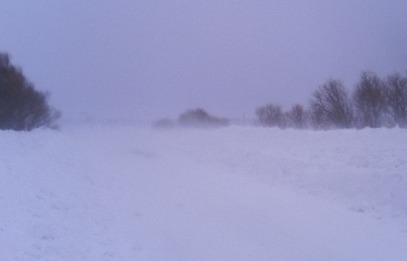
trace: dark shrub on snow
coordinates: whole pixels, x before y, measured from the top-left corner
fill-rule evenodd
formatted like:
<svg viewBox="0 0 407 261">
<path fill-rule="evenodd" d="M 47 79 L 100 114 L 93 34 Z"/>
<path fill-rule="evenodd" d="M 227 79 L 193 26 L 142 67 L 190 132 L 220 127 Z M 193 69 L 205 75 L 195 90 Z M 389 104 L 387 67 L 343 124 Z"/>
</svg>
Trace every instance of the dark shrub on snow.
<svg viewBox="0 0 407 261">
<path fill-rule="evenodd" d="M 209 115 L 206 111 L 200 108 L 196 108 L 198 109 L 190 109 L 180 115 L 178 121 L 181 126 L 202 127 L 217 127 L 226 126 L 230 123 L 229 122 L 228 120 L 224 118 L 220 118 Z"/>
<path fill-rule="evenodd" d="M 271 104 L 260 107 L 256 110 L 256 114 L 261 125 L 267 126 L 270 127 L 276 127 L 285 128 L 286 126 L 286 118 L 282 108 L 280 105 Z"/>
<path fill-rule="evenodd" d="M 171 128 L 175 126 L 175 124 L 172 120 L 165 118 L 158 120 L 152 123 L 152 127 L 156 129 L 166 129 Z"/>
<path fill-rule="evenodd" d="M 352 127 L 353 121 L 353 114 L 352 103 L 346 90 L 341 81 L 337 80 L 331 79 L 319 87 L 313 94 L 310 104 L 311 119 L 314 127 L 323 129 L 330 128 L 348 128 Z"/>
<path fill-rule="evenodd" d="M 27 80 L 20 69 L 12 65 L 9 58 L 9 55 L 5 53 L 0 53 L 0 129 L 25 130 L 31 130 L 42 126 L 49 127 L 55 127 L 55 120 L 59 117 L 59 113 L 47 104 L 47 94 L 35 90 L 33 84 Z"/>
</svg>

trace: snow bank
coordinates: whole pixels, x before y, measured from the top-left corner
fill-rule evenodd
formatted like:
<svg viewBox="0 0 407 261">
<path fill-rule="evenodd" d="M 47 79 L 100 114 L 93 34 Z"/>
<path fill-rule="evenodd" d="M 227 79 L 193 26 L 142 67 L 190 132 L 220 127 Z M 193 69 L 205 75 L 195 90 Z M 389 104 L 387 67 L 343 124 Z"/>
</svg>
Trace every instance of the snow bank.
<svg viewBox="0 0 407 261">
<path fill-rule="evenodd" d="M 38 130 L 29 133 L 1 132 L 0 137 L 0 187 L 0 260 L 267 260 L 407 260 L 405 248 L 407 241 L 407 153 L 405 144 L 407 133 L 403 130 L 328 131 L 324 132 L 280 130 L 246 127 L 231 127 L 213 130 L 185 129 L 166 131 L 156 131 L 128 126 L 75 127 L 60 131 Z"/>
</svg>

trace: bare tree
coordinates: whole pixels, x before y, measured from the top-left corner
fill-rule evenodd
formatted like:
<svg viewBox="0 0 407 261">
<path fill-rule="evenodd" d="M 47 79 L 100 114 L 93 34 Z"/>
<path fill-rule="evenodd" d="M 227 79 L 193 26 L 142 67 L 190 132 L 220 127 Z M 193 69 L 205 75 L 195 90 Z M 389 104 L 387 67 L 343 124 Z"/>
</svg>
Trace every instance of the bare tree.
<svg viewBox="0 0 407 261">
<path fill-rule="evenodd" d="M 291 110 L 286 113 L 286 116 L 288 123 L 289 126 L 294 128 L 301 129 L 305 128 L 307 124 L 307 114 L 305 110 L 302 105 L 298 104 L 292 107 Z"/>
<path fill-rule="evenodd" d="M 387 93 L 387 103 L 389 107 L 390 112 L 395 122 L 401 127 L 407 127 L 407 78 L 400 75 L 400 74 L 396 73 L 387 77 L 386 85 Z"/>
<path fill-rule="evenodd" d="M 353 113 L 352 106 L 348 94 L 341 81 L 331 79 L 317 89 L 314 93 L 310 103 L 311 116 L 314 126 L 318 128 L 328 128 L 332 127 L 343 128 L 348 128 L 352 126 L 353 118 Z"/>
<path fill-rule="evenodd" d="M 353 97 L 355 106 L 358 123 L 358 127 L 368 127 L 375 128 L 383 126 L 385 123 L 387 111 L 386 98 L 386 90 L 384 82 L 374 73 L 370 72 L 362 72 L 360 81 L 356 87 Z"/>
<path fill-rule="evenodd" d="M 285 116 L 282 109 L 280 105 L 279 105 L 270 104 L 265 106 L 261 107 L 256 110 L 256 114 L 258 118 L 260 123 L 263 125 L 271 127 L 277 127 L 284 128 L 286 127 L 286 123 Z"/>
</svg>

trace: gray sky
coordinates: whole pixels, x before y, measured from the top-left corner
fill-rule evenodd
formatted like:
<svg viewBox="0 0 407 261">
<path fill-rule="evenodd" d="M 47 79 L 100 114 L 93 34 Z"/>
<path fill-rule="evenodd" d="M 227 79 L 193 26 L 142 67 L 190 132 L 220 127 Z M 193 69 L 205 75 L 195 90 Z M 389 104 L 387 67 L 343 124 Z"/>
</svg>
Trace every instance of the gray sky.
<svg viewBox="0 0 407 261">
<path fill-rule="evenodd" d="M 72 119 L 92 118 L 97 119 L 134 119 L 150 121 L 163 117 L 174 118 L 187 108 L 200 107 L 215 115 L 240 118 L 253 117 L 256 108 L 269 102 L 278 103 L 288 108 L 295 103 L 307 104 L 313 90 L 330 77 L 341 79 L 349 89 L 353 87 L 362 71 L 374 71 L 383 77 L 394 72 L 407 73 L 407 0 L 310 0 L 306 1 L 270 0 L 227 1 L 222 0 L 156 1 L 104 1 L 100 0 L 72 1 L 55 1 L 1 0 L 0 5 L 0 50 L 10 53 L 13 63 L 22 67 L 24 73 L 35 85 L 37 89 L 51 92 L 50 104 L 62 111 L 65 118 Z"/>
</svg>

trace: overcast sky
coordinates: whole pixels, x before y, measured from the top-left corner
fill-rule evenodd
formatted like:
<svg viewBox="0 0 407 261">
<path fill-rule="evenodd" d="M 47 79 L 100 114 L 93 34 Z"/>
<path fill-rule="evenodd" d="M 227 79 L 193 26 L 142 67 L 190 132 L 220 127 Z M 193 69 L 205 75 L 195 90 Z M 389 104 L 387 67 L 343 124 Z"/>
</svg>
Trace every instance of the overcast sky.
<svg viewBox="0 0 407 261">
<path fill-rule="evenodd" d="M 395 72 L 407 74 L 407 0 L 310 0 L 306 1 L 274 0 L 228 1 L 224 0 L 104 1 L 100 0 L 72 1 L 55 1 L 1 0 L 0 5 L 0 50 L 10 53 L 13 63 L 21 67 L 28 79 L 32 81 L 38 90 L 51 92 L 50 103 L 62 111 L 66 119 L 110 119 L 114 118 L 150 121 L 165 117 L 175 118 L 187 108 L 202 107 L 214 115 L 240 118 L 253 117 L 256 108 L 267 103 L 278 103 L 287 108 L 296 103 L 307 104 L 313 90 L 330 77 L 341 79 L 348 88 L 353 88 L 362 71 L 373 71 L 382 76 Z"/>
</svg>

